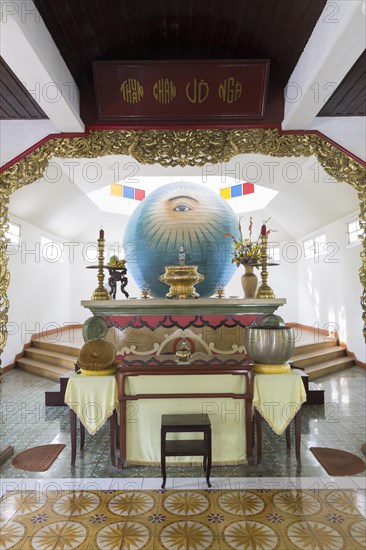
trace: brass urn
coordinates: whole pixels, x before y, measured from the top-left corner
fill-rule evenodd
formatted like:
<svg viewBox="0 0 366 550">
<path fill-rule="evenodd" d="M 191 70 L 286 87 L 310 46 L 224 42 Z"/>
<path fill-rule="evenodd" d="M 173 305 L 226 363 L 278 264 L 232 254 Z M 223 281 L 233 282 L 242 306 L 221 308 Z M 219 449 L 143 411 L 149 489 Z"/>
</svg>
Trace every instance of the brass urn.
<svg viewBox="0 0 366 550">
<path fill-rule="evenodd" d="M 170 286 L 169 291 L 166 295 L 167 298 L 177 297 L 179 299 L 194 298 L 198 298 L 199 296 L 194 287 L 198 283 L 204 281 L 204 276 L 197 272 L 198 266 L 192 265 L 172 265 L 170 266 L 165 266 L 165 273 L 159 277 L 159 280 Z"/>
<path fill-rule="evenodd" d="M 176 352 L 176 359 L 178 363 L 182 364 L 189 363 L 189 361 L 191 357 L 191 349 L 187 342 L 184 336 Z"/>
</svg>

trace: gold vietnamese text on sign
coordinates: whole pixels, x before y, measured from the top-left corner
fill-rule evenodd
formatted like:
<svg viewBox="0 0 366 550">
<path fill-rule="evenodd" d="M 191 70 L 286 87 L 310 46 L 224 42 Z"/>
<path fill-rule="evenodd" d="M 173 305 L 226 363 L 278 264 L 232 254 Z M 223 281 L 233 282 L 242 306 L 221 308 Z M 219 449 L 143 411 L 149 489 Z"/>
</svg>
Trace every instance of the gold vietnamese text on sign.
<svg viewBox="0 0 366 550">
<path fill-rule="evenodd" d="M 193 85 L 190 81 L 186 86 L 186 95 L 188 99 L 191 103 L 201 103 L 205 102 L 209 94 L 209 84 L 202 79 L 198 82 L 198 79 L 195 78 L 193 81 Z M 192 85 L 192 95 L 189 90 Z"/>
<path fill-rule="evenodd" d="M 176 96 L 176 87 L 173 82 L 167 79 L 162 78 L 156 82 L 153 87 L 153 93 L 154 97 L 159 103 L 164 104 L 168 104 L 172 102 Z"/>
<path fill-rule="evenodd" d="M 131 104 L 139 103 L 144 95 L 144 89 L 142 85 L 138 80 L 130 78 L 124 81 L 121 86 L 120 89 L 124 101 Z"/>
<path fill-rule="evenodd" d="M 222 82 L 219 87 L 219 96 L 222 101 L 230 104 L 238 101 L 242 94 L 242 84 L 237 80 L 233 77 L 229 77 Z"/>
</svg>

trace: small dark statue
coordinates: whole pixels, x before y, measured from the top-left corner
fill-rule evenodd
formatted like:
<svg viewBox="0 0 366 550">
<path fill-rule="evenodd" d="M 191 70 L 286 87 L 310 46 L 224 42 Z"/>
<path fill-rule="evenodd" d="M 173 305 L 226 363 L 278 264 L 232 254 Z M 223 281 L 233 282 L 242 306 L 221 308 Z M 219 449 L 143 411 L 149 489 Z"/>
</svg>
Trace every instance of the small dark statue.
<svg viewBox="0 0 366 550">
<path fill-rule="evenodd" d="M 109 277 L 108 282 L 110 289 L 109 294 L 115 299 L 116 297 L 117 283 L 121 283 L 121 291 L 128 299 L 129 295 L 125 288 L 128 283 L 128 279 L 126 275 L 127 271 L 126 267 L 117 268 L 115 267 L 108 267 Z"/>
</svg>

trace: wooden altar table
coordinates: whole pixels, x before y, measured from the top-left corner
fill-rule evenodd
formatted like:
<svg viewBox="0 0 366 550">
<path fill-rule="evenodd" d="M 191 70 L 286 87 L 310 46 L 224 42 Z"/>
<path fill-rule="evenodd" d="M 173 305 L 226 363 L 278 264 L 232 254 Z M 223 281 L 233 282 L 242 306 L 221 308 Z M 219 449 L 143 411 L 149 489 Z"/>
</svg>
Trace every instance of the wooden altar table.
<svg viewBox="0 0 366 550">
<path fill-rule="evenodd" d="M 281 435 L 286 431 L 286 440 L 287 448 L 290 449 L 290 423 L 294 418 L 295 430 L 295 448 L 297 463 L 301 462 L 300 450 L 301 438 L 301 407 L 307 398 L 305 388 L 300 374 L 294 370 L 289 372 L 281 374 L 255 374 L 254 378 L 253 405 L 255 413 L 257 444 L 257 464 L 261 464 L 262 452 L 262 430 L 261 425 L 263 417 L 276 435 Z"/>
<path fill-rule="evenodd" d="M 65 403 L 70 407 L 71 449 L 71 464 L 75 466 L 76 452 L 76 419 L 80 419 L 80 450 L 83 450 L 85 439 L 85 428 L 89 434 L 94 435 L 103 426 L 108 418 L 110 422 L 110 434 L 111 462 L 115 466 L 115 446 L 117 419 L 116 411 L 118 404 L 116 375 L 92 376 L 78 375 L 75 373 L 69 377 L 65 395 Z"/>
<path fill-rule="evenodd" d="M 126 423 L 127 419 L 126 406 L 128 401 L 172 399 L 176 400 L 181 399 L 210 398 L 216 400 L 227 398 L 244 401 L 245 419 L 245 434 L 243 434 L 243 441 L 246 445 L 246 455 L 248 460 L 252 461 L 252 448 L 253 444 L 252 431 L 252 400 L 253 394 L 252 371 L 249 365 L 242 360 L 240 364 L 231 364 L 228 358 L 227 363 L 215 364 L 213 357 L 208 363 L 200 362 L 196 364 L 179 365 L 168 355 L 163 362 L 155 361 L 153 357 L 148 364 L 142 359 L 134 361 L 134 365 L 127 365 L 123 363 L 118 367 L 118 396 L 120 411 L 120 456 L 118 464 L 120 468 L 124 466 L 128 452 L 126 441 Z M 186 381 L 192 377 L 200 377 L 204 378 L 198 378 L 200 385 L 196 387 L 197 392 L 153 392 L 135 393 L 126 388 L 127 382 L 131 379 L 138 377 L 160 377 L 160 381 L 172 377 L 180 377 Z M 245 390 L 239 393 L 227 391 L 207 391 L 204 381 L 206 377 L 225 376 L 239 376 L 245 379 Z M 160 424 L 156 426 L 158 443 L 159 445 Z M 138 422 L 145 422 L 142 417 Z M 215 439 L 215 433 L 213 433 L 213 442 Z"/>
</svg>

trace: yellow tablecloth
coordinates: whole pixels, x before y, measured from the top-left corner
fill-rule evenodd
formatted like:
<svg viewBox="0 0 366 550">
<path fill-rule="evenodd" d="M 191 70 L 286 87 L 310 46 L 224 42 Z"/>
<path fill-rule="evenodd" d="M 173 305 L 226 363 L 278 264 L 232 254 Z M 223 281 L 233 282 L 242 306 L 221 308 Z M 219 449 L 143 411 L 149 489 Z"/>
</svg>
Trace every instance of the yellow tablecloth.
<svg viewBox="0 0 366 550">
<path fill-rule="evenodd" d="M 108 418 L 112 415 L 114 410 L 118 408 L 118 396 L 116 375 L 96 376 L 75 375 L 71 376 L 68 382 L 65 395 L 65 402 L 76 414 L 88 432 L 92 435 L 96 433 L 103 425 Z"/>
<path fill-rule="evenodd" d="M 127 463 L 153 463 L 160 464 L 160 430 L 162 414 L 182 414 L 207 413 L 210 418 L 212 429 L 212 459 L 215 464 L 232 464 L 246 462 L 245 423 L 245 404 L 243 399 L 204 397 L 195 398 L 150 399 L 142 399 L 127 402 Z M 126 382 L 126 393 L 132 395 L 139 393 L 177 393 L 228 392 L 244 394 L 246 390 L 246 382 L 243 375 L 199 375 L 163 376 L 149 376 L 129 377 Z M 201 439 L 203 434 L 197 433 L 187 434 L 176 433 L 168 435 L 168 439 Z M 197 462 L 201 460 L 197 457 L 169 457 L 166 462 Z"/>
<path fill-rule="evenodd" d="M 253 391 L 253 407 L 257 409 L 276 434 L 281 435 L 306 400 L 306 393 L 301 376 L 292 371 L 291 372 L 282 374 L 257 374 L 254 376 Z"/>
</svg>

